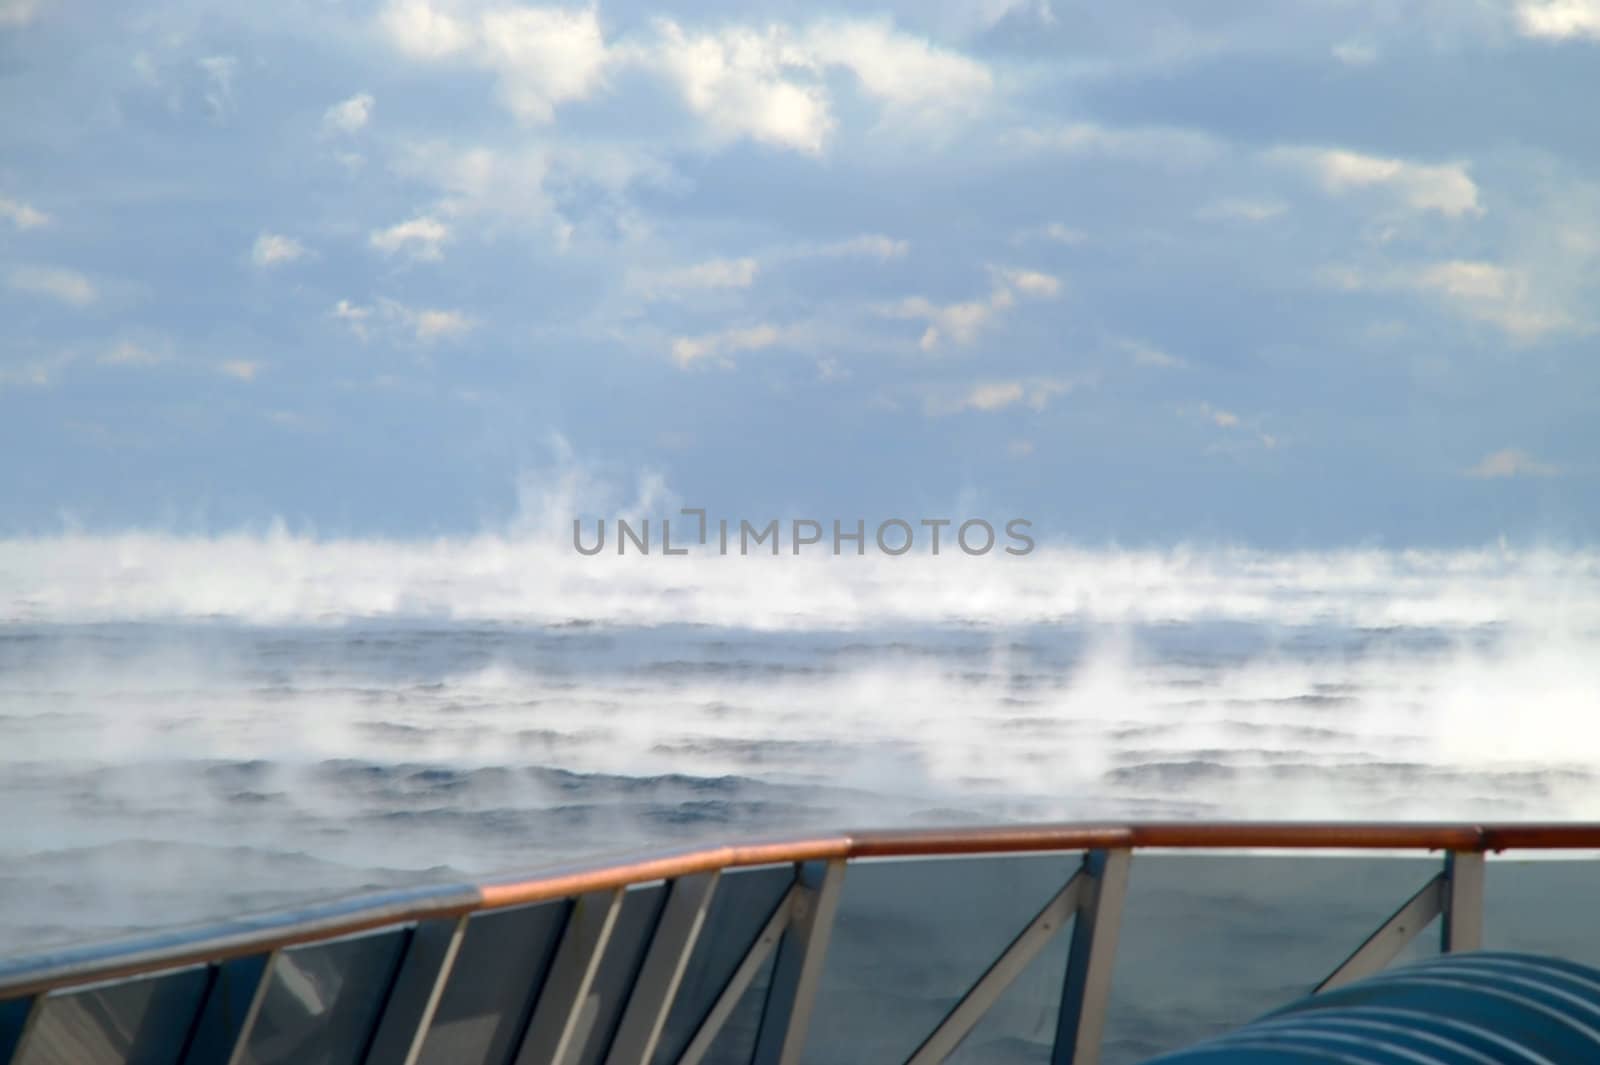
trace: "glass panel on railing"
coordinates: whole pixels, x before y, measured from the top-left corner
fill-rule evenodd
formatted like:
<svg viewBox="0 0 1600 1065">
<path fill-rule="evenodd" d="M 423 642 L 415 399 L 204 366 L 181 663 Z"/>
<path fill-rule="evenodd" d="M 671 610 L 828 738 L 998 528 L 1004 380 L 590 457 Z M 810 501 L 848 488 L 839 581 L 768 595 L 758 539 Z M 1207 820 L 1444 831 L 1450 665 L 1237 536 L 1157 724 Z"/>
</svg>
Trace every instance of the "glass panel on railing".
<svg viewBox="0 0 1600 1065">
<path fill-rule="evenodd" d="M 32 1007 L 32 998 L 6 1000 L 0 1002 L 0 1062 L 9 1062 L 13 1055 Z"/>
<path fill-rule="evenodd" d="M 346 1065 L 357 1061 L 374 1030 L 399 963 L 409 930 L 399 929 L 288 949 L 276 958 L 242 1061 L 247 1065 Z"/>
<path fill-rule="evenodd" d="M 1600 899 L 1600 859 L 1549 855 L 1538 858 L 1490 858 L 1485 873 L 1485 924 L 1484 945 L 1487 949 L 1537 953 L 1600 967 L 1600 923 L 1594 919 L 1595 902 Z"/>
<path fill-rule="evenodd" d="M 667 894 L 663 884 L 655 884 L 630 890 L 625 896 L 590 993 L 595 1012 L 585 1019 L 588 1029 L 583 1051 L 576 1059 L 581 1065 L 595 1065 L 602 1061 L 613 1036 L 661 912 Z"/>
<path fill-rule="evenodd" d="M 1126 1065 L 1230 1029 L 1300 997 L 1333 971 L 1404 903 L 1444 867 L 1439 858 L 1299 855 L 1139 855 L 1132 862 L 1107 1019 L 1103 1065 Z M 1438 950 L 1437 922 L 1422 931 L 1413 949 L 1424 954 Z"/>
<path fill-rule="evenodd" d="M 267 964 L 267 954 L 257 954 L 234 958 L 213 966 L 213 970 L 185 1060 L 189 1062 L 227 1061 L 236 1043 L 245 1016 L 260 984 Z"/>
<path fill-rule="evenodd" d="M 810 1065 L 841 1065 L 906 1060 L 985 971 L 1080 867 L 1081 854 L 863 862 L 849 866 L 803 1059 Z M 1008 1007 L 996 1014 L 987 1038 L 995 1044 L 1038 1041 L 1042 1031 L 1053 1029 L 1055 1011 Z M 1009 990 L 1035 998 L 1041 989 L 1014 986 Z"/>
<path fill-rule="evenodd" d="M 773 866 L 725 872 L 713 895 L 703 929 L 679 985 L 679 990 L 658 1044 L 654 1065 L 667 1065 L 677 1061 L 793 881 L 793 865 Z M 744 1065 L 750 1058 L 772 963 L 770 956 L 729 1019 L 705 1060 L 705 1065 Z"/>
<path fill-rule="evenodd" d="M 58 992 L 45 997 L 28 1032 L 26 1044 L 12 1065 L 175 1065 L 199 1011 L 208 983 L 208 972 L 201 966 L 175 972 L 77 991 Z"/>
<path fill-rule="evenodd" d="M 1070 923 L 1054 936 L 1040 953 L 1002 994 L 947 1061 L 947 1065 L 1048 1065 L 1051 1058 L 1072 933 Z"/>
<path fill-rule="evenodd" d="M 469 920 L 463 941 L 419 1058 L 421 1065 L 502 1065 L 515 1052 L 552 959 L 572 904 L 563 900 L 477 914 Z"/>
</svg>

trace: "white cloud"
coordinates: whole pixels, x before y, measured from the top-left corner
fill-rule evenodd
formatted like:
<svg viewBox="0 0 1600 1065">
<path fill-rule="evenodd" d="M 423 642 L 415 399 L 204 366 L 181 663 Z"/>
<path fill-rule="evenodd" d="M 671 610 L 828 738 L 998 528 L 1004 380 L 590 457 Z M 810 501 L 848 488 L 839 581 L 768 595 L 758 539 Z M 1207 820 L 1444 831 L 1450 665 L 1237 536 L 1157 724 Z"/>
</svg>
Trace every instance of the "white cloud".
<svg viewBox="0 0 1600 1065">
<path fill-rule="evenodd" d="M 266 268 L 296 261 L 306 255 L 306 248 L 295 239 L 282 235 L 262 232 L 252 246 L 251 259 L 256 266 Z"/>
<path fill-rule="evenodd" d="M 998 282 L 987 298 L 942 305 L 935 304 L 923 297 L 911 297 L 879 310 L 887 317 L 924 320 L 928 323 L 918 345 L 925 352 L 936 351 L 946 340 L 963 346 L 973 343 L 982 330 L 992 319 L 1015 306 L 1018 293 L 1037 298 L 1052 298 L 1060 291 L 1060 281 L 1050 275 L 1026 270 L 997 268 L 992 270 Z"/>
<path fill-rule="evenodd" d="M 27 359 L 9 364 L 0 364 L 0 389 L 13 386 L 21 387 L 47 388 L 54 384 L 62 372 L 77 360 L 77 353 L 71 350 L 64 350 L 47 357 Z"/>
<path fill-rule="evenodd" d="M 10 272 L 8 280 L 9 286 L 16 291 L 43 296 L 77 307 L 86 307 L 98 298 L 98 292 L 94 284 L 84 275 L 68 269 L 45 267 L 17 267 Z"/>
<path fill-rule="evenodd" d="M 1350 66 L 1366 66 L 1375 62 L 1379 56 L 1377 48 L 1369 43 L 1350 41 L 1335 45 L 1331 51 L 1333 56 L 1340 62 Z"/>
<path fill-rule="evenodd" d="M 993 90 L 993 77 L 982 63 L 896 29 L 885 19 L 832 18 L 819 21 L 801 31 L 779 24 L 764 28 L 729 27 L 713 32 L 691 33 L 670 19 L 657 22 L 658 42 L 635 53 L 640 61 L 663 72 L 678 88 L 687 107 L 709 126 L 716 140 L 724 142 L 742 138 L 810 154 L 822 154 L 836 127 L 826 75 L 835 70 L 851 73 L 862 93 L 890 110 L 896 124 L 945 120 L 981 111 Z"/>
<path fill-rule="evenodd" d="M 1028 149 L 1051 151 L 1069 156 L 1121 160 L 1184 167 L 1200 166 L 1212 162 L 1225 153 L 1222 143 L 1210 135 L 1200 131 L 1162 127 L 1140 127 L 1116 128 L 1090 122 L 1078 122 L 1038 129 L 1023 129 L 1011 135 L 1014 141 Z"/>
<path fill-rule="evenodd" d="M 386 7 L 380 16 L 380 23 L 393 43 L 402 51 L 413 58 L 435 60 L 461 53 L 475 43 L 475 29 L 470 23 L 438 9 L 426 0 L 396 0 Z"/>
<path fill-rule="evenodd" d="M 221 55 L 202 58 L 197 61 L 209 82 L 204 98 L 214 117 L 220 120 L 228 115 L 233 107 L 233 86 L 238 64 L 234 56 Z"/>
<path fill-rule="evenodd" d="M 616 45 L 604 39 L 596 8 L 526 7 L 495 3 L 467 8 L 422 0 L 391 0 L 378 18 L 383 34 L 402 53 L 423 62 L 458 61 L 495 72 L 500 98 L 512 112 L 527 121 L 549 122 L 559 104 L 588 98 L 604 87 L 609 71 L 628 65 L 651 70 L 673 83 L 687 108 L 707 126 L 715 143 L 746 138 L 785 149 L 820 155 L 835 128 L 827 77 L 832 70 L 851 73 L 863 94 L 894 113 L 897 122 L 976 112 L 994 89 L 992 76 L 983 64 L 897 29 L 887 19 L 823 19 L 802 30 L 776 23 L 761 27 L 732 25 L 709 31 L 691 30 L 668 18 L 657 19 L 649 36 Z"/>
<path fill-rule="evenodd" d="M 1435 212 L 1448 217 L 1483 214 L 1477 187 L 1464 163 L 1422 164 L 1395 158 L 1378 157 L 1341 149 L 1313 148 L 1279 148 L 1270 152 L 1269 157 L 1309 171 L 1329 195 L 1342 195 L 1356 190 L 1379 189 L 1387 191 L 1409 209 L 1420 212 Z"/>
<path fill-rule="evenodd" d="M 1485 262 L 1456 260 L 1432 265 L 1413 280 L 1416 287 L 1437 294 L 1467 316 L 1496 325 L 1515 340 L 1534 341 L 1549 333 L 1574 328 L 1579 324 L 1561 309 L 1541 301 L 1533 290 L 1531 280 L 1524 272 Z"/>
<path fill-rule="evenodd" d="M 1554 466 L 1539 462 L 1527 453 L 1518 449 L 1505 449 L 1485 456 L 1477 465 L 1465 471 L 1467 476 L 1482 479 L 1502 479 L 1520 477 L 1557 477 L 1561 471 Z"/>
<path fill-rule="evenodd" d="M 1516 342 L 1532 342 L 1554 333 L 1587 330 L 1587 325 L 1565 309 L 1554 295 L 1538 292 L 1527 269 L 1471 260 L 1451 260 L 1408 270 L 1372 274 L 1348 267 L 1330 267 L 1320 271 L 1324 282 L 1348 291 L 1415 291 L 1431 295 L 1465 317 L 1492 324 Z"/>
<path fill-rule="evenodd" d="M 596 8 L 571 9 L 523 7 L 508 7 L 483 13 L 481 24 L 482 51 L 487 64 L 500 74 L 502 96 L 510 110 L 522 119 L 535 122 L 549 122 L 557 104 L 586 98 L 602 84 L 606 55 Z"/>
<path fill-rule="evenodd" d="M 0 196 L 0 219 L 7 219 L 19 229 L 25 230 L 44 226 L 50 223 L 50 217 L 44 213 L 21 201 Z"/>
<path fill-rule="evenodd" d="M 1284 204 L 1274 201 L 1243 199 L 1232 198 L 1220 200 L 1201 208 L 1195 215 L 1202 220 L 1236 220 L 1257 223 L 1268 221 L 1286 213 L 1287 208 Z"/>
<path fill-rule="evenodd" d="M 919 341 L 919 348 L 930 353 L 947 340 L 962 345 L 971 344 L 990 319 L 1013 306 L 1016 301 L 1010 290 L 1001 287 L 994 290 L 987 299 L 937 305 L 922 297 L 911 297 L 884 309 L 883 313 L 891 317 L 925 320 L 928 324 Z"/>
<path fill-rule="evenodd" d="M 263 364 L 254 361 L 244 360 L 230 360 L 219 363 L 216 368 L 221 373 L 247 383 L 252 382 L 263 368 Z"/>
<path fill-rule="evenodd" d="M 461 335 L 471 330 L 476 324 L 473 320 L 461 312 L 453 310 L 424 309 L 415 311 L 406 311 L 405 318 L 411 326 L 418 340 L 426 342 Z"/>
<path fill-rule="evenodd" d="M 425 0 L 397 0 L 386 7 L 378 20 L 390 41 L 406 55 L 426 62 L 459 57 L 496 74 L 501 99 L 512 113 L 528 122 L 550 122 L 558 104 L 586 98 L 602 85 L 608 55 L 595 8 L 495 6 L 461 18 Z"/>
<path fill-rule="evenodd" d="M 1519 0 L 1515 9 L 1519 30 L 1526 36 L 1556 40 L 1583 37 L 1600 40 L 1600 0 Z"/>
<path fill-rule="evenodd" d="M 458 337 L 477 327 L 477 321 L 459 310 L 414 308 L 390 299 L 380 298 L 375 308 L 353 304 L 348 300 L 340 299 L 329 313 L 335 319 L 344 322 L 356 336 L 364 341 L 370 337 L 372 324 L 381 323 L 391 329 L 400 329 L 410 334 L 417 342 L 428 343 Z"/>
<path fill-rule="evenodd" d="M 808 253 L 820 256 L 858 256 L 886 260 L 904 257 L 909 251 L 909 242 L 877 234 L 867 234 L 811 248 Z"/>
<path fill-rule="evenodd" d="M 1030 441 L 1023 439 L 1014 439 L 1007 444 L 1007 453 L 1014 458 L 1024 458 L 1033 454 L 1036 446 Z"/>
<path fill-rule="evenodd" d="M 116 344 L 96 360 L 102 365 L 133 367 L 150 367 L 169 361 L 170 356 L 167 352 L 153 350 L 149 347 L 125 340 Z"/>
<path fill-rule="evenodd" d="M 416 259 L 433 261 L 442 257 L 441 246 L 451 238 L 450 228 L 435 218 L 428 216 L 420 216 L 384 229 L 372 231 L 370 242 L 374 248 L 391 255 L 404 251 Z"/>
<path fill-rule="evenodd" d="M 835 125 L 825 89 L 814 80 L 815 58 L 796 45 L 785 30 L 775 26 L 762 33 L 746 28 L 729 28 L 716 33 L 691 35 L 675 23 L 664 19 L 658 25 L 661 40 L 652 59 L 676 84 L 687 107 L 708 125 L 717 141 L 729 141 L 747 137 L 758 142 L 820 155 Z"/>
<path fill-rule="evenodd" d="M 324 134 L 353 134 L 363 129 L 369 123 L 375 101 L 371 94 L 363 92 L 355 95 L 328 108 L 323 117 L 322 127 Z"/>
<path fill-rule="evenodd" d="M 804 37 L 805 47 L 822 65 L 839 66 L 852 72 L 867 93 L 897 109 L 948 112 L 972 111 L 981 107 L 993 89 L 993 77 L 983 64 L 960 54 L 938 47 L 924 39 L 897 31 L 888 20 L 829 19 L 812 26 Z"/>
<path fill-rule="evenodd" d="M 1081 243 L 1086 239 L 1082 232 L 1058 222 L 1051 222 L 1041 226 L 1020 230 L 1012 236 L 1013 243 L 1022 243 L 1034 240 L 1040 240 L 1069 245 Z"/>
<path fill-rule="evenodd" d="M 671 356 L 679 366 L 686 369 L 705 360 L 716 359 L 726 365 L 731 363 L 731 357 L 742 352 L 766 349 L 781 343 L 785 338 L 786 332 L 776 326 L 764 323 L 748 327 L 736 328 L 696 337 L 679 337 L 671 346 Z"/>
<path fill-rule="evenodd" d="M 1019 403 L 1024 403 L 1035 411 L 1044 411 L 1052 398 L 1070 391 L 1071 384 L 1063 380 L 1051 378 L 989 382 L 977 384 L 962 397 L 959 408 L 988 413 L 996 412 Z"/>
<path fill-rule="evenodd" d="M 42 6 L 40 0 L 0 0 L 0 28 L 19 27 L 29 24 L 37 15 Z"/>
<path fill-rule="evenodd" d="M 759 262 L 750 256 L 736 259 L 716 259 L 680 268 L 635 276 L 634 284 L 652 298 L 675 295 L 688 291 L 712 289 L 747 289 L 755 280 L 759 272 Z"/>
<path fill-rule="evenodd" d="M 808 243 L 776 248 L 756 255 L 713 259 L 683 267 L 651 271 L 632 271 L 629 276 L 629 284 L 651 298 L 671 297 L 694 291 L 749 288 L 769 265 L 808 259 L 856 257 L 875 259 L 884 262 L 905 256 L 909 250 L 909 243 L 879 234 L 865 234 L 827 243 Z"/>
<path fill-rule="evenodd" d="M 1184 368 L 1188 365 L 1186 361 L 1151 345 L 1132 340 L 1124 340 L 1120 344 L 1136 365 L 1158 368 L 1171 369 Z"/>
<path fill-rule="evenodd" d="M 1061 287 L 1059 279 L 1051 275 L 1024 269 L 1001 269 L 999 274 L 1006 284 L 1023 294 L 1038 298 L 1054 298 L 1059 294 Z"/>
<path fill-rule="evenodd" d="M 1201 419 L 1219 428 L 1231 430 L 1239 428 L 1242 424 L 1241 418 L 1233 412 L 1219 408 L 1207 402 L 1200 403 L 1180 408 L 1181 413 L 1192 416 L 1197 416 Z"/>
</svg>

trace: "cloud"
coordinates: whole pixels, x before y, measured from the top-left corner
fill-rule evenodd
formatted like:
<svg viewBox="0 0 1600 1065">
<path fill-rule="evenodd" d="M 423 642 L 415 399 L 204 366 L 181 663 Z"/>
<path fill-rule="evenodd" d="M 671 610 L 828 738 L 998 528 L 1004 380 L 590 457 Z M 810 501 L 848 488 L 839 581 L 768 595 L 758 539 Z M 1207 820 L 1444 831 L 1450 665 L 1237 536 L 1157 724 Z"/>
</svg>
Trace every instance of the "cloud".
<svg viewBox="0 0 1600 1065">
<path fill-rule="evenodd" d="M 968 390 L 953 407 L 934 408 L 930 413 L 951 413 L 963 410 L 994 413 L 1023 402 L 1034 411 L 1043 411 L 1055 396 L 1067 393 L 1072 387 L 1070 382 L 1055 378 L 1035 378 L 1024 380 L 1009 380 L 978 383 Z"/>
<path fill-rule="evenodd" d="M 369 339 L 373 325 L 378 324 L 408 332 L 417 342 L 427 343 L 459 337 L 476 328 L 479 322 L 459 310 L 414 308 L 386 298 L 380 298 L 375 307 L 357 305 L 346 299 L 340 299 L 329 313 L 331 317 L 344 323 L 362 341 Z"/>
<path fill-rule="evenodd" d="M 1058 222 L 1051 222 L 1041 226 L 1019 230 L 1012 236 L 1012 242 L 1018 244 L 1030 241 L 1040 240 L 1069 245 L 1080 243 L 1086 239 L 1082 232 Z"/>
<path fill-rule="evenodd" d="M 825 88 L 814 80 L 815 59 L 795 44 L 781 27 L 773 27 L 764 32 L 734 27 L 715 33 L 691 35 L 676 23 L 664 19 L 658 26 L 661 39 L 650 62 L 658 66 L 675 83 L 686 106 L 709 126 L 716 141 L 727 142 L 744 138 L 813 155 L 821 153 L 835 125 Z"/>
<path fill-rule="evenodd" d="M 1023 294 L 1038 298 L 1054 298 L 1059 294 L 1061 287 L 1059 279 L 1051 275 L 1024 269 L 1003 269 L 998 272 L 1006 284 Z"/>
<path fill-rule="evenodd" d="M 821 256 L 856 256 L 879 259 L 883 261 L 904 257 L 909 251 L 909 243 L 904 240 L 895 239 L 879 234 L 866 234 L 855 237 L 806 249 L 806 254 Z"/>
<path fill-rule="evenodd" d="M 442 258 L 442 245 L 450 239 L 451 233 L 449 227 L 435 218 L 428 216 L 420 216 L 384 229 L 373 231 L 370 237 L 370 245 L 386 254 L 393 255 L 403 251 L 408 252 L 414 259 L 432 261 Z"/>
<path fill-rule="evenodd" d="M 1239 199 L 1234 198 L 1220 200 L 1207 205 L 1196 212 L 1196 217 L 1202 220 L 1235 220 L 1256 223 L 1264 222 L 1283 215 L 1288 210 L 1284 204 L 1274 201 Z"/>
<path fill-rule="evenodd" d="M 101 365 L 143 368 L 154 366 L 169 361 L 170 355 L 164 351 L 155 351 L 147 347 L 126 340 L 117 343 L 96 360 Z"/>
<path fill-rule="evenodd" d="M 76 307 L 85 307 L 95 302 L 98 297 L 98 292 L 94 284 L 85 276 L 69 269 L 45 267 L 18 267 L 11 271 L 8 278 L 9 287 L 16 291 L 46 297 Z"/>
<path fill-rule="evenodd" d="M 263 364 L 254 361 L 244 360 L 230 360 L 219 363 L 216 368 L 221 373 L 247 383 L 252 382 L 263 368 Z"/>
<path fill-rule="evenodd" d="M 651 298 L 676 295 L 689 291 L 712 289 L 741 289 L 751 287 L 759 272 L 759 262 L 751 256 L 735 259 L 715 259 L 684 267 L 652 273 L 634 275 L 633 283 Z"/>
<path fill-rule="evenodd" d="M 1521 477 L 1536 477 L 1543 478 L 1559 476 L 1560 470 L 1553 466 L 1536 461 L 1526 452 L 1516 449 L 1505 449 L 1487 455 L 1475 466 L 1464 472 L 1468 476 L 1481 479 L 1501 479 Z"/>
<path fill-rule="evenodd" d="M 476 322 L 458 310 L 421 309 L 413 311 L 406 310 L 403 317 L 410 326 L 418 340 L 425 342 L 462 335 L 475 327 Z"/>
<path fill-rule="evenodd" d="M 825 243 L 802 243 L 769 250 L 756 255 L 712 259 L 682 267 L 651 271 L 631 271 L 628 283 L 651 299 L 670 298 L 696 291 L 745 289 L 752 286 L 768 265 L 803 260 L 854 257 L 875 259 L 884 262 L 905 256 L 909 250 L 908 242 L 877 234 L 863 235 Z"/>
<path fill-rule="evenodd" d="M 1034 454 L 1035 446 L 1031 441 L 1023 439 L 1015 439 L 1008 442 L 1007 453 L 1013 458 L 1024 458 Z"/>
<path fill-rule="evenodd" d="M 820 65 L 849 69 L 866 93 L 901 111 L 933 112 L 937 115 L 977 111 L 994 88 L 993 78 L 986 66 L 970 58 L 936 46 L 925 39 L 897 31 L 888 20 L 829 19 L 813 25 L 804 36 L 804 46 Z"/>
<path fill-rule="evenodd" d="M 238 63 L 236 57 L 223 55 L 201 58 L 197 62 L 209 82 L 203 98 L 217 120 L 225 118 L 233 110 L 233 85 Z"/>
<path fill-rule="evenodd" d="M 256 239 L 252 248 L 251 259 L 256 266 L 266 268 L 296 261 L 306 255 L 306 248 L 296 240 L 286 236 L 264 232 Z"/>
<path fill-rule="evenodd" d="M 828 18 L 801 29 L 776 23 L 760 27 L 732 25 L 706 31 L 689 29 L 669 18 L 656 19 L 649 33 L 617 44 L 604 39 L 596 8 L 527 7 L 493 3 L 465 9 L 418 0 L 392 0 L 378 17 L 382 33 L 401 53 L 424 63 L 464 63 L 494 72 L 501 101 L 525 122 L 550 122 L 559 104 L 588 98 L 604 88 L 610 71 L 626 67 L 649 70 L 673 84 L 686 108 L 704 123 L 716 144 L 744 139 L 814 155 L 822 153 L 835 127 L 829 83 L 830 72 L 849 72 L 862 95 L 882 105 L 900 123 L 977 113 L 993 90 L 993 77 L 984 64 L 897 29 L 886 19 Z"/>
<path fill-rule="evenodd" d="M 587 98 L 601 83 L 606 56 L 596 8 L 577 9 L 509 7 L 484 13 L 481 24 L 484 58 L 500 74 L 502 98 L 513 113 L 526 121 L 547 122 L 553 119 L 556 104 Z"/>
<path fill-rule="evenodd" d="M 517 118 L 534 123 L 549 123 L 559 104 L 587 98 L 601 86 L 608 57 L 595 8 L 495 6 L 476 12 L 474 17 L 458 17 L 424 0 L 398 0 L 387 5 L 378 21 L 392 44 L 409 57 L 428 63 L 458 58 L 495 73 L 502 102 Z"/>
<path fill-rule="evenodd" d="M 342 134 L 348 135 L 360 132 L 369 122 L 375 101 L 371 94 L 363 92 L 355 95 L 328 108 L 324 114 L 322 121 L 322 129 L 325 135 Z"/>
<path fill-rule="evenodd" d="M 1564 311 L 1541 303 L 1532 290 L 1531 281 L 1525 273 L 1486 262 L 1457 260 L 1436 264 L 1425 269 L 1413 280 L 1416 287 L 1439 296 L 1464 315 L 1496 325 L 1515 341 L 1534 341 L 1550 333 L 1575 328 L 1578 324 Z"/>
<path fill-rule="evenodd" d="M 437 60 L 463 52 L 475 42 L 475 30 L 470 24 L 438 9 L 426 0 L 397 0 L 386 7 L 380 16 L 380 23 L 394 45 L 413 58 Z"/>
<path fill-rule="evenodd" d="M 1377 48 L 1369 43 L 1351 41 L 1334 45 L 1330 53 L 1340 62 L 1350 66 L 1368 66 L 1375 62 L 1379 56 Z"/>
<path fill-rule="evenodd" d="M 1074 157 L 1120 160 L 1180 167 L 1191 167 L 1209 164 L 1225 154 L 1225 146 L 1214 137 L 1201 131 L 1164 127 L 1141 127 L 1115 128 L 1091 122 L 1077 122 L 1035 129 L 1023 129 L 1010 135 L 1011 140 L 1030 150 L 1041 150 Z"/>
<path fill-rule="evenodd" d="M 1479 201 L 1479 190 L 1463 163 L 1425 164 L 1331 148 L 1279 148 L 1268 152 L 1268 158 L 1308 171 L 1329 195 L 1340 196 L 1356 190 L 1378 189 L 1385 190 L 1407 208 L 1419 212 L 1436 212 L 1449 218 L 1484 214 Z"/>
<path fill-rule="evenodd" d="M 1232 412 L 1214 407 L 1207 403 L 1201 403 L 1198 408 L 1200 414 L 1217 426 L 1226 429 L 1237 428 L 1240 424 L 1240 418 Z"/>
<path fill-rule="evenodd" d="M 736 328 L 696 337 L 679 337 L 671 346 L 672 359 L 682 368 L 686 369 L 705 360 L 716 359 L 725 364 L 731 364 L 731 357 L 742 352 L 766 349 L 785 341 L 786 331 L 770 324 L 758 324 L 753 326 Z"/>
<path fill-rule="evenodd" d="M 42 6 L 41 0 L 0 0 L 0 28 L 17 27 L 25 26 L 35 19 Z"/>
<path fill-rule="evenodd" d="M 29 359 L 8 365 L 0 364 L 0 390 L 9 387 L 23 387 L 46 388 L 54 384 L 61 372 L 77 360 L 77 354 L 69 349 L 44 358 Z"/>
<path fill-rule="evenodd" d="M 1532 343 L 1553 334 L 1587 331 L 1592 327 L 1561 305 L 1563 292 L 1537 290 L 1532 272 L 1527 268 L 1474 260 L 1452 260 L 1403 269 L 1373 272 L 1342 266 L 1326 267 L 1319 272 L 1324 283 L 1348 291 L 1416 291 L 1437 300 L 1461 316 L 1494 325 L 1517 343 Z"/>
<path fill-rule="evenodd" d="M 48 215 L 21 201 L 0 196 L 0 219 L 9 220 L 17 229 L 26 230 L 49 225 L 50 219 Z"/>
<path fill-rule="evenodd" d="M 1529 37 L 1557 40 L 1583 37 L 1600 40 L 1600 0 L 1520 0 L 1515 7 L 1519 31 Z"/>
<path fill-rule="evenodd" d="M 1120 345 L 1136 365 L 1167 369 L 1178 369 L 1188 367 L 1186 361 L 1151 345 L 1132 340 L 1122 340 Z"/>
<path fill-rule="evenodd" d="M 942 305 L 935 304 L 923 297 L 911 297 L 878 310 L 885 317 L 924 320 L 928 323 L 918 346 L 925 352 L 934 351 L 947 341 L 962 345 L 972 344 L 986 325 L 999 315 L 1015 306 L 1018 294 L 1039 298 L 1052 298 L 1060 292 L 1060 281 L 1053 276 L 1029 270 L 994 268 L 993 272 L 998 282 L 987 298 Z"/>
</svg>

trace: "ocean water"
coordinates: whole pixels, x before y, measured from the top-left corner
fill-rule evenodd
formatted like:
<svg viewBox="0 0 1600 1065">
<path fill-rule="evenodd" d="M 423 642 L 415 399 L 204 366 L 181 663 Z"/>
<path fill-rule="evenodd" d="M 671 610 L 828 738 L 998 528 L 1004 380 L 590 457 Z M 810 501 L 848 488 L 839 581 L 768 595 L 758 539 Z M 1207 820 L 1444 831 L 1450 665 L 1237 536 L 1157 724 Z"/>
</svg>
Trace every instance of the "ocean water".
<svg viewBox="0 0 1600 1065">
<path fill-rule="evenodd" d="M 526 870 L 583 855 L 774 833 L 853 827 L 1074 818 L 1600 818 L 1600 554 L 1567 550 L 1267 552 L 1219 547 L 1136 551 L 1045 546 L 1026 558 L 577 557 L 566 543 L 528 532 L 411 543 L 310 538 L 279 531 L 218 537 L 134 534 L 0 541 L 0 953 L 190 921 L 372 887 Z"/>
</svg>

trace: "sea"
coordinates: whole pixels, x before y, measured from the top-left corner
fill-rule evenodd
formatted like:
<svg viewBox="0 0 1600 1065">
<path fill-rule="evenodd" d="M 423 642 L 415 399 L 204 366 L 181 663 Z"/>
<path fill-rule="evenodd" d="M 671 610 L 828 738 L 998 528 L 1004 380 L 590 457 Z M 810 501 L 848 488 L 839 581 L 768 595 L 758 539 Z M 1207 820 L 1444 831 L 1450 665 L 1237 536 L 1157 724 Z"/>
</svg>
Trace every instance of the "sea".
<svg viewBox="0 0 1600 1065">
<path fill-rule="evenodd" d="M 225 535 L 69 533 L 0 544 L 0 956 L 403 884 L 458 881 L 650 848 L 818 830 L 1050 820 L 1250 818 L 1600 820 L 1600 552 L 1564 547 L 1275 551 L 1225 546 L 1130 548 L 1043 543 L 1029 556 L 580 556 L 559 536 L 512 531 L 418 541 L 318 537 L 274 527 Z M 1170 882 L 1210 883 L 1232 919 L 1157 891 L 1139 928 L 1155 958 L 1178 929 L 1193 937 L 1261 911 L 1262 873 L 1195 866 Z M 1409 893 L 1415 871 L 1324 875 L 1303 861 L 1273 883 L 1345 893 L 1382 881 L 1341 934 L 1348 948 Z M 1531 935 L 1559 945 L 1559 928 Z"/>
</svg>

